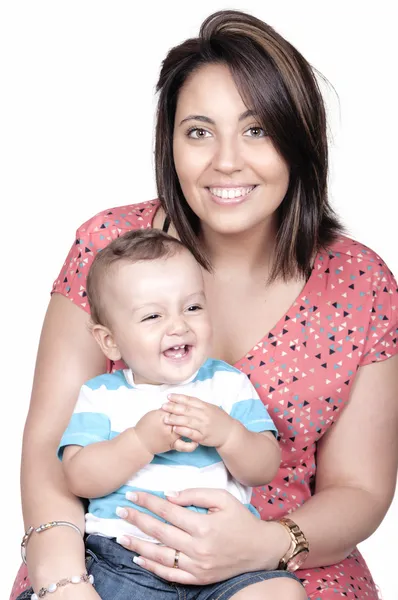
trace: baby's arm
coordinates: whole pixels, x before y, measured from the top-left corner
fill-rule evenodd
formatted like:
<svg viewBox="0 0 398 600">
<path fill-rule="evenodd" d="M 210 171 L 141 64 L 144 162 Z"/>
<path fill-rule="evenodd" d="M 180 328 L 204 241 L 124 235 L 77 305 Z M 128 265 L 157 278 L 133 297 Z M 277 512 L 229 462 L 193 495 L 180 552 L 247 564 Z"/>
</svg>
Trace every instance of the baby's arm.
<svg viewBox="0 0 398 600">
<path fill-rule="evenodd" d="M 107 495 L 122 486 L 135 473 L 152 461 L 153 455 L 148 449 L 137 434 L 136 430 L 132 426 L 111 440 L 97 442 L 84 447 L 73 445 L 65 447 L 63 454 L 63 466 L 68 486 L 71 492 L 78 496 L 85 498 L 95 498 Z"/>
<path fill-rule="evenodd" d="M 270 482 L 275 476 L 279 468 L 281 455 L 279 445 L 273 433 L 267 431 L 259 433 L 250 431 L 243 425 L 239 421 L 235 421 L 229 437 L 223 445 L 217 449 L 228 470 L 234 478 L 244 485 L 251 487 L 256 487 Z"/>
<path fill-rule="evenodd" d="M 183 442 L 170 426 L 164 423 L 164 412 L 160 410 L 150 411 L 143 416 L 134 427 L 128 428 L 111 439 L 111 424 L 108 416 L 100 411 L 100 406 L 96 403 L 90 390 L 83 385 L 75 409 L 68 427 L 62 438 L 59 449 L 59 455 L 62 459 L 64 471 L 69 490 L 77 496 L 88 498 L 102 497 L 114 491 L 124 484 L 137 472 L 152 461 L 154 455 L 171 449 L 184 447 L 185 451 L 192 451 L 198 444 Z"/>
<path fill-rule="evenodd" d="M 271 418 L 250 381 L 245 375 L 241 374 L 241 381 L 234 403 L 230 408 L 229 413 L 233 420 L 230 432 L 223 445 L 219 447 L 218 451 L 229 471 L 240 483 L 252 487 L 266 484 L 274 478 L 279 468 L 281 457 L 280 447 L 275 437 L 277 430 Z"/>
<path fill-rule="evenodd" d="M 220 406 L 209 403 L 197 398 L 179 394 L 168 395 L 168 402 L 161 407 L 166 413 L 165 422 L 173 426 L 175 432 L 205 446 L 216 448 L 231 474 L 244 485 L 253 487 L 266 484 L 273 479 L 278 470 L 280 462 L 280 451 L 279 446 L 272 432 L 277 433 L 274 423 L 247 377 L 241 373 L 238 375 L 234 374 L 229 392 L 224 389 L 220 390 L 217 397 L 222 396 L 229 399 Z"/>
<path fill-rule="evenodd" d="M 161 407 L 167 414 L 165 421 L 172 426 L 175 432 L 205 446 L 216 448 L 231 474 L 244 485 L 253 487 L 266 484 L 273 479 L 278 469 L 280 461 L 280 453 L 279 446 L 271 430 L 276 432 L 274 425 L 262 403 L 258 398 L 246 399 L 236 404 L 238 414 L 228 414 L 229 407 L 224 408 L 208 403 L 197 398 L 178 394 L 173 394 L 168 397 L 168 402 Z"/>
</svg>

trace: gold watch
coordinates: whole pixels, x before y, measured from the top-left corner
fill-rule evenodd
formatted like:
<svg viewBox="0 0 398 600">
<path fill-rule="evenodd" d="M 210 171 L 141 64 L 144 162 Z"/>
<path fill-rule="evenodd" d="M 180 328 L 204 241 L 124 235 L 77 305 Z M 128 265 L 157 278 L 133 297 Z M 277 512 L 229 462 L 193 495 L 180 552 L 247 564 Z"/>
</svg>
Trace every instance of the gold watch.
<svg viewBox="0 0 398 600">
<path fill-rule="evenodd" d="M 285 555 L 281 558 L 277 568 L 280 570 L 286 570 L 292 572 L 296 571 L 304 564 L 309 552 L 309 544 L 304 534 L 295 522 L 288 518 L 283 518 L 278 521 L 288 532 L 291 539 L 291 543 Z"/>
</svg>

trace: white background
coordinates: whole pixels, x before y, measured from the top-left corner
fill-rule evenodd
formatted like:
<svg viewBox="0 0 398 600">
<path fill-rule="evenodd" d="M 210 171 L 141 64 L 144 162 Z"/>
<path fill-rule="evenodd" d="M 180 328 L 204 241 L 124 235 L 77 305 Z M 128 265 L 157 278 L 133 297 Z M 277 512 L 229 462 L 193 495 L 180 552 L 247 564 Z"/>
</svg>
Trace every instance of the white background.
<svg viewBox="0 0 398 600">
<path fill-rule="evenodd" d="M 396 248 L 397 188 L 397 101 L 392 89 L 397 73 L 396 1 L 382 0 L 376 3 L 337 1 L 332 2 L 281 0 L 271 2 L 239 0 L 232 6 L 216 1 L 128 1 L 52 0 L 0 0 L 0 173 L 2 278 L 1 283 L 2 328 L 1 361 L 3 427 L 1 436 L 2 486 L 2 524 L 1 597 L 6 599 L 19 563 L 19 543 L 23 528 L 19 503 L 19 462 L 22 431 L 28 404 L 37 345 L 50 288 L 73 241 L 76 227 L 98 211 L 114 206 L 142 201 L 156 196 L 153 173 L 153 132 L 154 88 L 161 60 L 169 48 L 197 32 L 203 17 L 220 8 L 240 8 L 256 14 L 286 36 L 332 83 L 336 91 L 327 91 L 331 125 L 331 198 L 353 236 L 375 249 L 398 274 L 398 256 Z M 396 532 L 398 509 L 396 500 L 378 532 L 361 547 L 386 600 L 398 600 Z"/>
</svg>

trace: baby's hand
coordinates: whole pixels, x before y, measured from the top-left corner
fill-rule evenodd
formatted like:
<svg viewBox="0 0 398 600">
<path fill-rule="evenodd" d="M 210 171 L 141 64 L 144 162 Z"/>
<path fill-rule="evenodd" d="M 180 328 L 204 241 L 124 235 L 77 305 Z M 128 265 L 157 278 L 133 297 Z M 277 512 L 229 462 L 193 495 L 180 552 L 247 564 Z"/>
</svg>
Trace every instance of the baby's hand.
<svg viewBox="0 0 398 600">
<path fill-rule="evenodd" d="M 218 448 L 224 445 L 231 433 L 237 423 L 237 421 L 227 414 L 223 409 L 193 397 L 176 394 L 171 394 L 168 398 L 168 402 L 162 406 L 162 409 L 168 413 L 164 420 L 169 425 L 173 425 L 173 431 L 179 435 L 206 446 Z"/>
<path fill-rule="evenodd" d="M 194 442 L 186 442 L 180 439 L 181 435 L 175 431 L 171 425 L 165 423 L 165 416 L 164 411 L 158 409 L 148 412 L 139 420 L 134 429 L 141 442 L 149 452 L 153 455 L 169 451 L 174 449 L 180 451 L 187 452 L 191 452 L 197 448 L 198 443 Z"/>
</svg>

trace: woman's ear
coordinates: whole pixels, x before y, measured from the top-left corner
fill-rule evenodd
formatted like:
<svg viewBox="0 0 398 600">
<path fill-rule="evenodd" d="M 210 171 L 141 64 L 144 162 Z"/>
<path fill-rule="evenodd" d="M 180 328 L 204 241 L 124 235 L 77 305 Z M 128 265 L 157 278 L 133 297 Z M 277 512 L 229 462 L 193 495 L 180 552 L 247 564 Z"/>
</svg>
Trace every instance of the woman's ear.
<svg viewBox="0 0 398 600">
<path fill-rule="evenodd" d="M 91 327 L 91 331 L 95 339 L 99 345 L 102 351 L 109 360 L 115 362 L 121 359 L 121 354 L 119 349 L 114 339 L 112 332 L 106 327 L 102 325 L 98 324 L 93 324 Z"/>
</svg>

